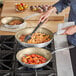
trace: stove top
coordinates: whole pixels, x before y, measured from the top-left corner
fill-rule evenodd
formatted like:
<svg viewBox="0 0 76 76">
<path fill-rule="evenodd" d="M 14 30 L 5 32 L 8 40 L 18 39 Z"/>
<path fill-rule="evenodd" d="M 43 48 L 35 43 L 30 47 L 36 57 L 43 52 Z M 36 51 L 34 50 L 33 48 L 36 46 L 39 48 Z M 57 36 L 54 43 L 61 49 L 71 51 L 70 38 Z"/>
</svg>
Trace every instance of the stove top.
<svg viewBox="0 0 76 76">
<path fill-rule="evenodd" d="M 54 54 L 53 57 L 53 58 L 51 62 L 44 67 L 36 69 L 36 72 L 35 69 L 30 68 L 22 66 L 16 59 L 16 53 L 20 50 L 24 48 L 28 48 L 26 47 L 24 47 L 19 44 L 16 40 L 14 36 L 8 35 L 10 36 L 5 35 L 7 36 L 0 36 L 0 76 L 36 76 L 37 73 L 37 76 L 57 76 L 56 65 L 56 59 Z M 43 48 L 50 50 L 48 51 L 53 51 L 54 49 L 54 42 L 53 42 L 46 47 Z"/>
</svg>

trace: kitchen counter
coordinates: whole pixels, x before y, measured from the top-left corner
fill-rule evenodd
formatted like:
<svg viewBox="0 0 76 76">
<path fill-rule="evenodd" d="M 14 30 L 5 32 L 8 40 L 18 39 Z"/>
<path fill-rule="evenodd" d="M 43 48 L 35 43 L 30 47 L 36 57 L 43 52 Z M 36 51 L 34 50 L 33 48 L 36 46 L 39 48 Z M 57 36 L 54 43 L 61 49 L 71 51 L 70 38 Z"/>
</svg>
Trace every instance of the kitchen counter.
<svg viewBox="0 0 76 76">
<path fill-rule="evenodd" d="M 23 12 L 17 12 L 15 8 L 15 4 L 18 3 L 22 3 L 22 2 L 26 4 L 28 4 L 28 6 L 32 6 L 30 5 L 34 6 L 39 5 L 52 5 L 56 2 L 47 2 L 49 1 L 45 2 L 31 2 L 17 1 L 12 1 L 14 2 L 7 1 L 9 2 L 4 2 L 3 9 L 2 10 L 1 17 L 8 16 L 18 16 L 23 18 L 32 14 L 35 14 L 37 12 L 32 12 L 29 8 L 27 9 Z M 59 19 L 60 16 L 64 16 L 66 14 L 63 12 L 59 14 L 58 15 L 54 13 L 50 15 L 52 16 L 49 17 L 49 21 L 50 20 L 53 18 L 56 19 L 54 18 L 58 19 L 57 18 Z M 39 19 L 41 15 L 41 12 L 40 15 L 35 17 L 33 17 L 27 20 L 39 20 Z"/>
<path fill-rule="evenodd" d="M 44 0 L 37 0 L 39 1 L 35 0 L 31 0 L 33 1 L 27 0 L 21 0 L 23 1 L 19 0 L 15 0 L 9 1 L 11 0 L 5 0 L 7 1 L 4 0 L 3 3 L 4 4 L 3 7 L 1 16 L 3 17 L 4 16 L 17 16 L 24 17 L 31 14 L 36 13 L 34 12 L 33 12 L 28 9 L 29 10 L 24 10 L 26 11 L 19 13 L 21 12 L 16 12 L 15 7 L 15 3 L 21 3 L 19 2 L 23 3 L 22 2 L 29 5 L 29 6 L 34 5 L 51 5 L 51 6 L 57 2 L 59 0 L 46 0 L 48 1 Z M 52 15 L 54 17 L 63 16 L 68 17 L 70 9 L 69 7 L 67 8 L 64 10 L 62 10 L 64 11 L 58 14 L 58 15 L 54 13 L 50 15 Z M 33 19 L 36 20 L 37 19 L 38 21 L 39 17 L 34 18 L 30 19 L 33 20 Z"/>
</svg>

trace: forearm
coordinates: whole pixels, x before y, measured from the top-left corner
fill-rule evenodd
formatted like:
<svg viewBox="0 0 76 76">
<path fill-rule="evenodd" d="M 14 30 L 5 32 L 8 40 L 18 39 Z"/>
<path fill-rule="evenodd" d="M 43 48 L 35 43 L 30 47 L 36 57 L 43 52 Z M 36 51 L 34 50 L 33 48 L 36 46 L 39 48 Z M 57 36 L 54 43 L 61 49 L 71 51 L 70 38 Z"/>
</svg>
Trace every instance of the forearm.
<svg viewBox="0 0 76 76">
<path fill-rule="evenodd" d="M 62 29 L 66 31 L 61 35 L 72 35 L 76 33 L 76 25 L 75 25 L 68 27 Z"/>
</svg>

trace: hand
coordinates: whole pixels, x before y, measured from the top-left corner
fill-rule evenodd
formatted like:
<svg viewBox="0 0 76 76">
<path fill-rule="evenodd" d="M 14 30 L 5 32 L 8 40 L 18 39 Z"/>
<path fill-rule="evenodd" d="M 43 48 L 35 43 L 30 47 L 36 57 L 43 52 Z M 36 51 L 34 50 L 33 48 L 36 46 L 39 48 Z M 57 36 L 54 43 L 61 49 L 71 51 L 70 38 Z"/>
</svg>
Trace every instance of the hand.
<svg viewBox="0 0 76 76">
<path fill-rule="evenodd" d="M 39 22 L 43 22 L 45 19 L 49 17 L 51 13 L 56 13 L 57 11 L 56 7 L 52 7 L 52 8 L 47 11 L 48 12 L 43 13 L 43 14 L 40 19 Z"/>
<path fill-rule="evenodd" d="M 64 30 L 66 31 L 61 35 L 74 35 L 72 34 L 76 33 L 76 26 L 72 26 L 68 27 L 62 29 Z"/>
</svg>

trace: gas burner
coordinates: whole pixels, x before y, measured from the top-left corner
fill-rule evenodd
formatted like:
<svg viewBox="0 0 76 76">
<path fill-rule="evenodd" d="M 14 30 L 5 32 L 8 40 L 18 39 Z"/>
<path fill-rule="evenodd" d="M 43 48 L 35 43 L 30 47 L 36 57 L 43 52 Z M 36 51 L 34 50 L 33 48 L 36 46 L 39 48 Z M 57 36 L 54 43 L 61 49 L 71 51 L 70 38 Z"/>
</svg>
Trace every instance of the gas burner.
<svg viewBox="0 0 76 76">
<path fill-rule="evenodd" d="M 16 57 L 15 57 L 17 52 L 22 49 L 27 47 L 24 47 L 21 45 L 16 41 L 14 36 L 0 36 L 0 49 L 1 47 L 0 52 L 0 76 L 57 76 L 56 73 L 57 75 L 56 68 L 56 63 L 55 54 L 52 60 L 49 64 L 44 67 L 36 69 L 34 69 L 22 66 L 16 59 Z M 43 48 L 50 50 L 48 51 L 53 51 L 54 49 L 54 45 L 53 47 L 54 43 L 52 43 L 46 47 Z"/>
</svg>

